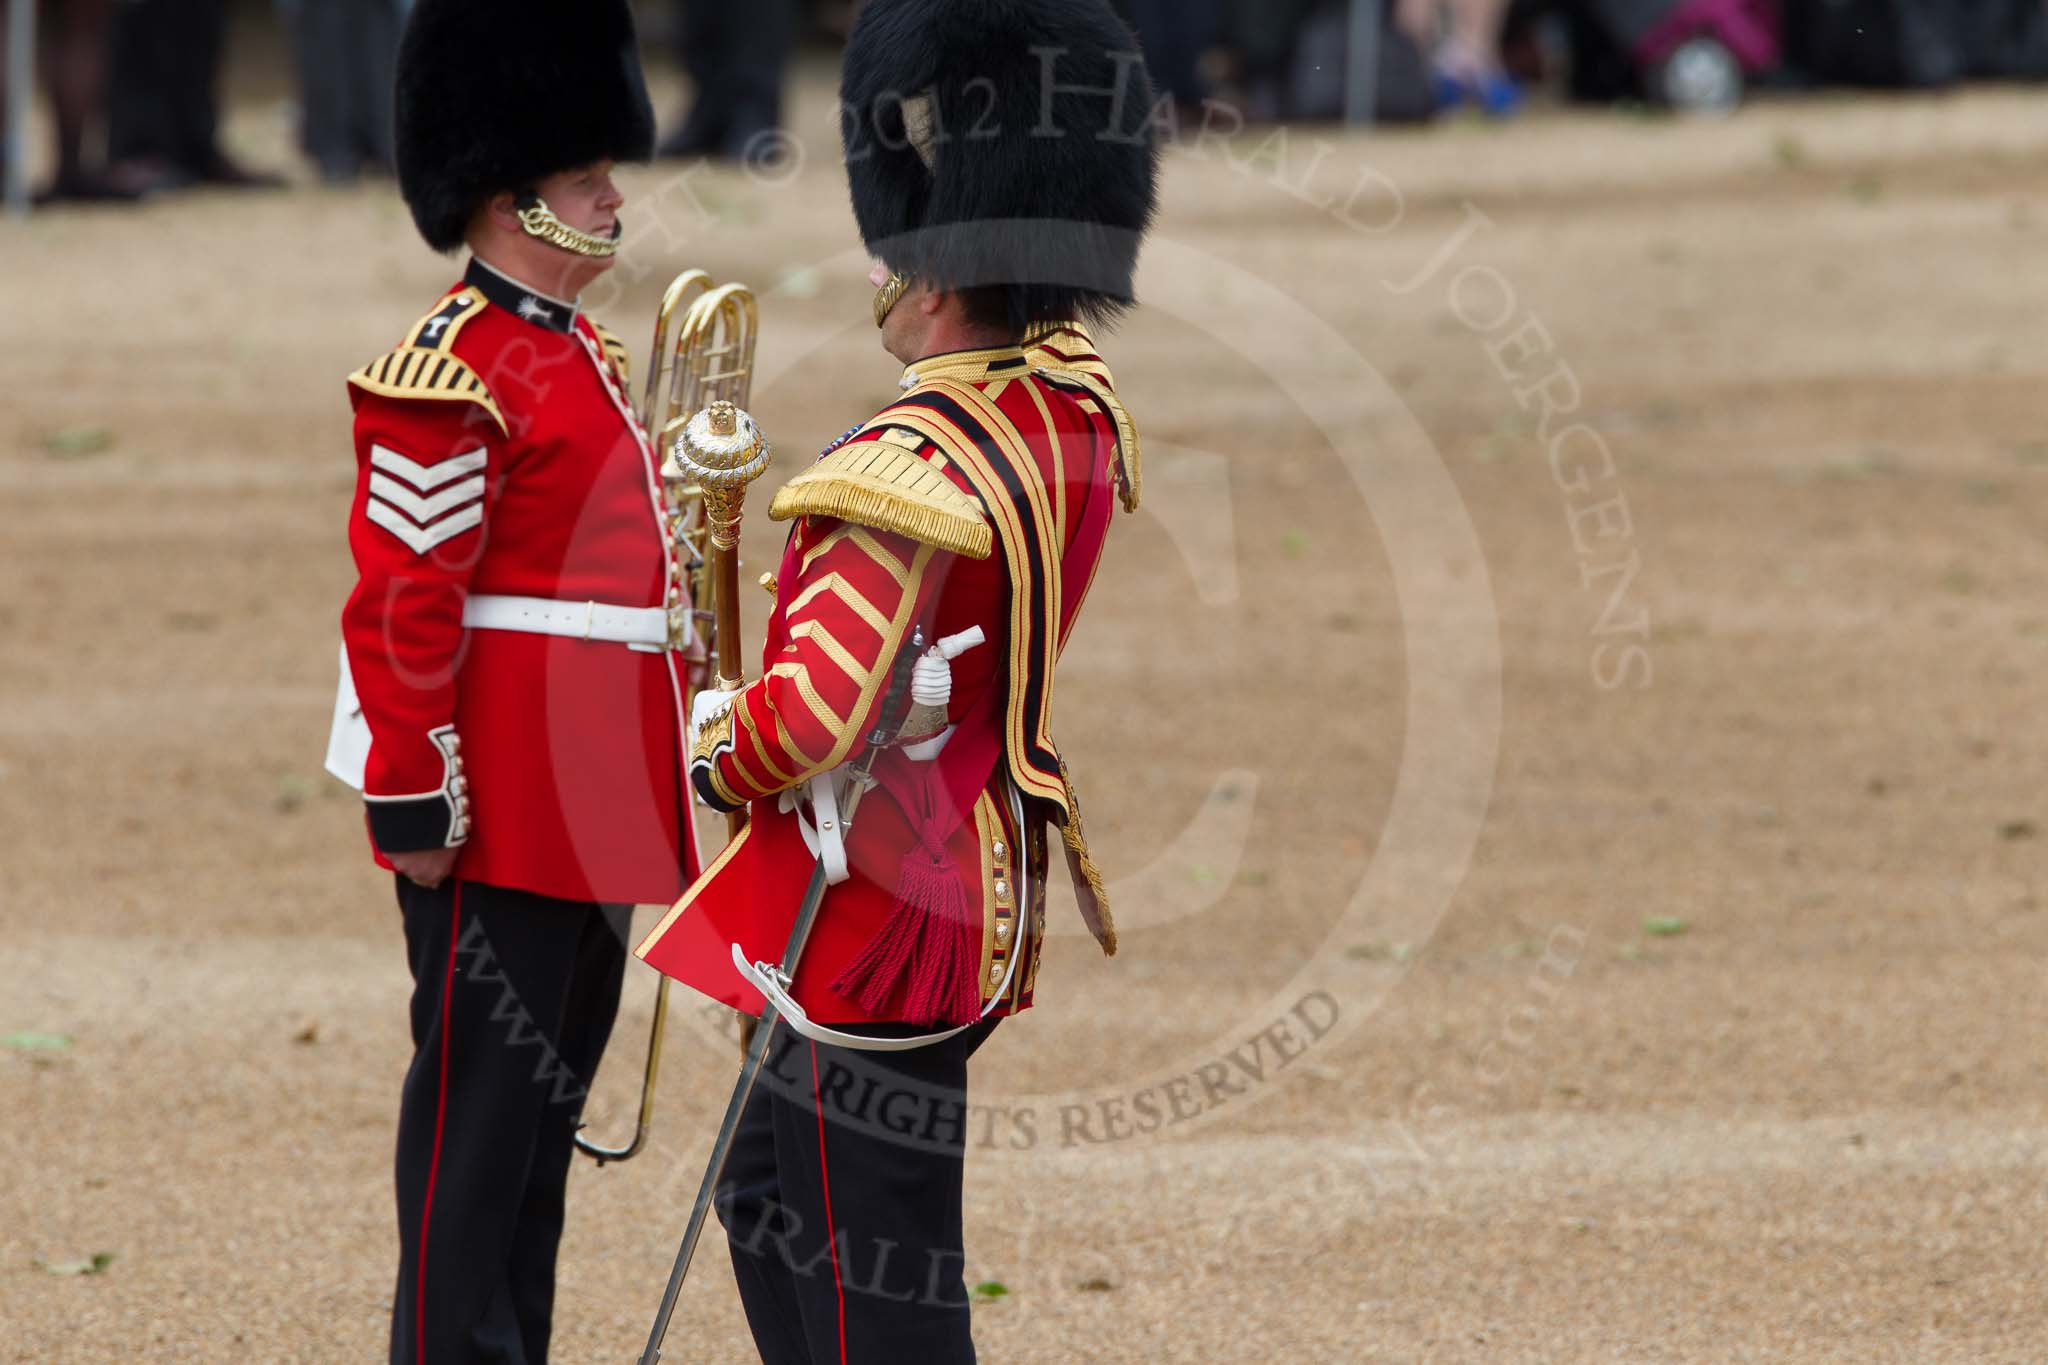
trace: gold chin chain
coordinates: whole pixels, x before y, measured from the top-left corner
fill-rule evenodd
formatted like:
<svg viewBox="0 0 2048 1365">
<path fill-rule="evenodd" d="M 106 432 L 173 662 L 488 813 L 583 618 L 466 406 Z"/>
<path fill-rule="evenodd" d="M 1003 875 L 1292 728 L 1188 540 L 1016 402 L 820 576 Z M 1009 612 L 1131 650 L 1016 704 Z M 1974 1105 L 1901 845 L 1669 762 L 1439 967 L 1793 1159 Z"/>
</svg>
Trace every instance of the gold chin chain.
<svg viewBox="0 0 2048 1365">
<path fill-rule="evenodd" d="M 519 209 L 518 216 L 525 231 L 531 235 L 576 254 L 596 258 L 610 258 L 618 252 L 620 228 L 615 227 L 612 237 L 606 238 L 587 233 L 561 222 L 544 201 L 536 196 Z"/>
<path fill-rule="evenodd" d="M 910 279 L 901 273 L 892 273 L 887 282 L 878 291 L 873 302 L 874 320 L 878 329 L 884 326 L 889 315 L 907 292 L 911 283 Z"/>
</svg>

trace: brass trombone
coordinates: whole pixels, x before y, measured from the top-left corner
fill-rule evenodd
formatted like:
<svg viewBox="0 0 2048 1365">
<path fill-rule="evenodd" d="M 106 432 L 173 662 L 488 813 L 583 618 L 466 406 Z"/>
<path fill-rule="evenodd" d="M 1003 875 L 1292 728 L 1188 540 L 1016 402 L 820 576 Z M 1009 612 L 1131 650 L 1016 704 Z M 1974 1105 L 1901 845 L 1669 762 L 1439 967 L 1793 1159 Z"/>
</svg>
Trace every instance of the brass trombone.
<svg viewBox="0 0 2048 1365">
<path fill-rule="evenodd" d="M 694 269 L 677 277 L 665 292 L 658 315 L 641 419 L 666 457 L 661 473 L 671 552 L 666 600 L 671 650 L 687 650 L 694 639 L 702 641 L 715 686 L 737 691 L 743 668 L 737 577 L 739 521 L 747 484 L 765 468 L 770 450 L 747 413 L 759 330 L 757 301 L 751 290 L 738 283 L 715 287 L 708 273 Z M 668 1008 L 670 979 L 661 977 L 650 1032 L 635 1132 L 624 1147 L 604 1147 L 576 1133 L 576 1148 L 602 1165 L 628 1160 L 643 1149 L 648 1136 Z M 745 825 L 744 811 L 727 815 L 729 840 Z M 682 713 L 689 715 L 693 699 L 686 679 Z"/>
</svg>

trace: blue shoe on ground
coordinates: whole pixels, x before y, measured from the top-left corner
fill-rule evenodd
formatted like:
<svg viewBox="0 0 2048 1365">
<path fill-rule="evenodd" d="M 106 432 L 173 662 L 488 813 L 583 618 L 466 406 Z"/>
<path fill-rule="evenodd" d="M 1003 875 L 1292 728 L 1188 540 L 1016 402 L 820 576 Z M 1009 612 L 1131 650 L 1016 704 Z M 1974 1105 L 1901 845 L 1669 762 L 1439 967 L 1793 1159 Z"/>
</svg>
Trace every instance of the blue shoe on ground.
<svg viewBox="0 0 2048 1365">
<path fill-rule="evenodd" d="M 1520 112 L 1526 98 L 1523 89 L 1512 79 L 1500 72 L 1492 72 L 1483 78 L 1476 94 L 1476 103 L 1487 116 L 1497 118 L 1511 117 Z"/>
</svg>

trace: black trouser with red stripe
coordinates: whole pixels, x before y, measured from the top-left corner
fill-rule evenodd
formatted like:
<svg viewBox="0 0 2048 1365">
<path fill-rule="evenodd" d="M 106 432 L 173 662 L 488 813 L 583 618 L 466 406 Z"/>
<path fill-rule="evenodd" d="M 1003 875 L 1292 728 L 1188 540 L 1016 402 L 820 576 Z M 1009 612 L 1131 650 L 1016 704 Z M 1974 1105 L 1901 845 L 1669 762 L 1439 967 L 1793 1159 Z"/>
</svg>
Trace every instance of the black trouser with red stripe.
<svg viewBox="0 0 2048 1365">
<path fill-rule="evenodd" d="M 999 1022 L 991 1019 L 941 1044 L 902 1052 L 863 1052 L 812 1043 L 782 1026 L 739 1126 L 718 1202 L 745 1311 L 764 1365 L 971 1365 L 975 1359 L 964 1276 L 962 1182 L 968 1116 L 966 1094 L 968 1060 Z"/>
<path fill-rule="evenodd" d="M 389 1354 L 394 1365 L 543 1365 L 552 1323 L 555 1261 L 574 1131 L 616 1015 L 622 982 L 629 908 L 568 902 L 469 881 L 422 889 L 400 876 L 398 890 L 414 983 L 410 1021 L 416 1052 L 405 1080 L 398 1128 L 396 1178 L 401 1250 Z"/>
</svg>

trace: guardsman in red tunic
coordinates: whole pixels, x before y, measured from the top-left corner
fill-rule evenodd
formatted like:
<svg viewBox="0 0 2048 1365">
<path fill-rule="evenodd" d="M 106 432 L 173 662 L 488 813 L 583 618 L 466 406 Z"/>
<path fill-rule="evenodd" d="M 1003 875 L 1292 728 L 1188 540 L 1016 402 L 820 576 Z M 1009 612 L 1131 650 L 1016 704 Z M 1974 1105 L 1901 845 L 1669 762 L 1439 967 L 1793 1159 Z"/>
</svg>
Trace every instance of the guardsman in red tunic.
<svg viewBox="0 0 2048 1365">
<path fill-rule="evenodd" d="M 1116 944 L 1067 768 L 1048 729 L 1056 665 L 1089 590 L 1113 519 L 1140 495 L 1138 437 L 1090 331 L 1130 305 L 1136 257 L 1156 199 L 1150 92 L 1134 40 L 1105 0 L 867 0 L 847 52 L 841 110 L 854 205 L 875 266 L 876 320 L 901 372 L 902 397 L 859 426 L 775 496 L 770 515 L 794 523 L 780 567 L 760 678 L 736 694 L 699 696 L 690 774 L 697 795 L 717 810 L 749 809 L 750 822 L 637 950 L 647 962 L 712 997 L 754 1014 L 772 997 L 782 1023 L 741 1121 L 718 1201 L 748 1319 L 768 1365 L 856 1361 L 949 1365 L 974 1359 L 961 1251 L 967 1060 L 1001 1020 L 1032 1003 L 1054 857 L 1068 865 L 1088 924 L 1107 953 Z M 809 878 L 822 863 L 829 889 L 793 980 L 775 975 Z M 897 741 L 869 752 L 904 652 L 917 652 L 910 713 Z M 847 828 L 849 766 L 868 756 L 873 784 Z"/>
<path fill-rule="evenodd" d="M 625 0 L 417 0 L 401 47 L 397 111 L 399 184 L 422 235 L 436 250 L 471 249 L 466 272 L 386 354 L 349 376 L 359 476 L 348 531 L 360 578 L 343 614 L 345 681 L 329 763 L 362 789 L 374 855 L 395 877 L 415 985 L 410 1017 L 416 1051 L 402 1091 L 396 1173 L 401 1251 L 390 1359 L 439 1365 L 545 1361 L 572 1135 L 618 1008 L 630 906 L 669 903 L 697 872 L 684 783 L 682 688 L 691 606 L 672 585 L 654 452 L 629 403 L 623 349 L 577 308 L 578 294 L 610 265 L 620 227 L 611 163 L 650 155 L 653 126 Z"/>
</svg>

